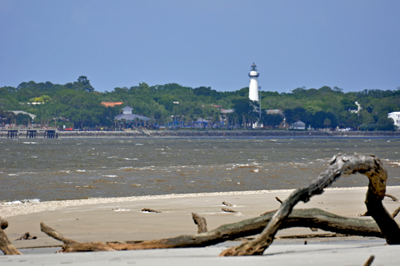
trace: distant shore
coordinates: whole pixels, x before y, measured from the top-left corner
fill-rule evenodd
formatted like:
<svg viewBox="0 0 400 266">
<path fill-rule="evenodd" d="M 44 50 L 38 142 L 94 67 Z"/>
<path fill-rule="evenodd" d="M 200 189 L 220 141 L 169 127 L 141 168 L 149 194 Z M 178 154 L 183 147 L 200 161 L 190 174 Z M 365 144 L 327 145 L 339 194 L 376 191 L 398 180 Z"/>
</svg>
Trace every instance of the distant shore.
<svg viewBox="0 0 400 266">
<path fill-rule="evenodd" d="M 77 138 L 81 137 L 90 138 L 99 138 L 110 137 L 119 138 L 142 137 L 168 138 L 201 137 L 400 137 L 400 131 L 349 131 L 345 132 L 337 131 L 304 131 L 282 130 L 127 130 L 125 131 L 56 131 L 59 138 Z M 18 132 L 18 138 L 26 138 L 27 134 L 26 129 L 20 129 Z M 45 130 L 43 129 L 36 129 L 37 131 L 36 138 L 43 138 Z M 8 138 L 8 130 L 0 130 L 0 138 Z"/>
</svg>

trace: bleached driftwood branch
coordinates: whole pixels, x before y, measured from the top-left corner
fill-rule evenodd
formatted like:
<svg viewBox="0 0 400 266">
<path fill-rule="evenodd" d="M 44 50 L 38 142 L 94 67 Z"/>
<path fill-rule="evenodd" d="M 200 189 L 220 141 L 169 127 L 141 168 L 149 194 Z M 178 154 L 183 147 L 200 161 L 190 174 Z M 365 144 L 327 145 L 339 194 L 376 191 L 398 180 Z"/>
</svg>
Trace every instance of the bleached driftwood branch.
<svg viewBox="0 0 400 266">
<path fill-rule="evenodd" d="M 299 201 L 308 202 L 312 196 L 322 194 L 325 188 L 329 186 L 343 174 L 361 173 L 367 176 L 369 180 L 368 190 L 365 202 L 368 212 L 377 223 L 388 244 L 400 244 L 400 231 L 399 227 L 392 217 L 386 210 L 382 204 L 382 200 L 385 196 L 386 188 L 387 172 L 384 168 L 380 160 L 373 155 L 363 155 L 357 154 L 350 156 L 338 154 L 331 159 L 329 168 L 321 173 L 309 186 L 295 190 L 282 204 L 271 220 L 261 234 L 254 240 L 245 242 L 236 247 L 232 247 L 223 251 L 220 256 L 260 255 L 269 247 L 273 241 L 275 235 L 293 210 L 293 208 Z"/>
<path fill-rule="evenodd" d="M 124 250 L 147 249 L 175 248 L 184 247 L 203 247 L 242 237 L 250 236 L 258 234 L 267 226 L 276 211 L 273 211 L 260 216 L 235 223 L 223 225 L 211 231 L 190 235 L 183 235 L 175 237 L 129 244 L 121 244 L 94 242 L 79 243 L 63 236 L 51 228 L 41 223 L 41 230 L 47 234 L 63 242 L 62 252 L 96 251 L 105 250 Z M 318 209 L 295 209 L 282 224 L 282 228 L 301 227 L 313 227 L 328 231 L 344 234 L 367 236 L 384 237 L 380 231 L 379 228 L 373 220 L 356 218 L 348 218 L 340 216 Z"/>
</svg>

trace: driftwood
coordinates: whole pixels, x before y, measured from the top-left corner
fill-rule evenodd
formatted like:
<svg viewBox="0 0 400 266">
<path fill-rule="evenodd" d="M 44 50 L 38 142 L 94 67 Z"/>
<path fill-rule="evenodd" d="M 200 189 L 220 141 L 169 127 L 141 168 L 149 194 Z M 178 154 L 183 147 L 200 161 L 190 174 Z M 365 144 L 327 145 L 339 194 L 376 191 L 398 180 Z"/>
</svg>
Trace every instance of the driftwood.
<svg viewBox="0 0 400 266">
<path fill-rule="evenodd" d="M 372 263 L 375 257 L 372 255 L 368 258 L 368 260 L 362 265 L 365 266 L 370 266 Z"/>
<path fill-rule="evenodd" d="M 37 239 L 37 236 L 33 236 L 29 234 L 31 233 L 27 232 L 25 234 L 20 237 L 14 240 L 32 240 Z"/>
<path fill-rule="evenodd" d="M 192 235 L 183 235 L 176 237 L 141 242 L 139 243 L 119 244 L 113 243 L 90 242 L 80 243 L 65 237 L 53 229 L 41 223 L 41 230 L 45 233 L 64 243 L 61 252 L 72 252 L 95 251 L 154 249 L 188 247 L 202 247 L 220 243 L 225 241 L 258 234 L 267 226 L 276 211 L 272 211 L 261 216 L 230 224 L 223 225 L 211 231 Z M 373 219 L 348 218 L 340 216 L 318 209 L 295 209 L 282 224 L 281 228 L 302 227 L 316 227 L 328 231 L 336 232 L 342 234 L 379 237 L 384 237 Z"/>
<path fill-rule="evenodd" d="M 321 173 L 309 186 L 295 190 L 283 203 L 261 234 L 254 240 L 245 242 L 236 247 L 232 247 L 223 251 L 220 256 L 260 255 L 269 247 L 273 241 L 275 235 L 279 229 L 283 228 L 283 225 L 292 211 L 294 206 L 300 201 L 308 202 L 312 196 L 322 194 L 325 188 L 330 185 L 343 174 L 352 174 L 357 172 L 366 175 L 369 180 L 368 189 L 365 202 L 368 212 L 377 223 L 388 244 L 400 244 L 400 228 L 383 206 L 382 201 L 386 192 L 386 186 L 387 172 L 383 167 L 381 161 L 373 155 L 361 155 L 357 154 L 352 156 L 338 154 L 331 159 L 329 168 Z"/>
<path fill-rule="evenodd" d="M 385 197 L 388 197 L 394 201 L 397 202 L 399 201 L 396 197 L 390 194 L 385 194 Z"/>
<path fill-rule="evenodd" d="M 222 207 L 221 210 L 225 212 L 233 213 L 237 213 L 237 211 L 235 211 L 235 210 L 224 207 Z"/>
<path fill-rule="evenodd" d="M 392 217 L 395 218 L 398 214 L 400 211 L 400 207 L 399 207 L 392 213 Z"/>
<path fill-rule="evenodd" d="M 279 197 L 275 197 L 275 198 L 278 202 L 282 204 L 283 202 Z"/>
<path fill-rule="evenodd" d="M 233 205 L 225 201 L 223 201 L 222 204 L 229 207 L 232 207 Z"/>
<path fill-rule="evenodd" d="M 12 244 L 9 240 L 6 234 L 3 230 L 4 228 L 5 230 L 8 226 L 8 222 L 7 221 L 0 218 L 0 250 L 2 250 L 5 255 L 22 255 Z"/>
<path fill-rule="evenodd" d="M 198 215 L 199 214 L 193 213 L 192 212 L 192 217 L 196 225 L 198 225 L 198 234 L 203 233 L 208 231 L 207 228 L 207 223 L 205 218 Z"/>
</svg>

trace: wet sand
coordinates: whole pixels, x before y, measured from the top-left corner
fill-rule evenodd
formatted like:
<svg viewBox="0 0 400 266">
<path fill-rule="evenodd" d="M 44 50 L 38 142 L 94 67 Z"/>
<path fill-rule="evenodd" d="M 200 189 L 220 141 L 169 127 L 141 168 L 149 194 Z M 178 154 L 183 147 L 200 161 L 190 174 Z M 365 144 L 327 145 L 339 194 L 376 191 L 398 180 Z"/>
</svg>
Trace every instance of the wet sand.
<svg viewBox="0 0 400 266">
<path fill-rule="evenodd" d="M 80 241 L 123 241 L 148 240 L 196 233 L 197 229 L 190 214 L 194 212 L 206 217 L 209 231 L 223 224 L 235 222 L 257 216 L 261 213 L 279 208 L 280 204 L 275 198 L 285 199 L 293 190 L 258 191 L 213 193 L 189 194 L 121 198 L 112 198 L 60 201 L 54 201 L 35 203 L 13 204 L 0 204 L 0 215 L 8 220 L 9 226 L 6 230 L 7 234 L 17 248 L 42 247 L 61 245 L 61 242 L 54 240 L 40 231 L 40 222 L 44 222 L 68 237 Z M 326 189 L 325 194 L 313 197 L 309 203 L 299 203 L 295 208 L 319 208 L 340 215 L 350 217 L 356 217 L 366 211 L 364 201 L 367 188 L 342 188 Z M 320 230 L 313 232 L 307 228 L 294 228 L 279 231 L 277 236 L 327 233 Z M 386 197 L 383 204 L 391 214 L 400 204 Z M 387 187 L 387 193 L 400 198 L 400 187 Z M 36 240 L 25 240 L 15 241 L 26 232 L 38 237 Z M 224 201 L 233 205 L 227 207 L 238 212 L 235 213 L 225 212 L 221 210 Z M 142 212 L 143 207 L 160 211 L 160 213 Z M 396 221 L 400 223 L 399 216 Z M 372 219 L 366 217 L 362 219 Z"/>
</svg>

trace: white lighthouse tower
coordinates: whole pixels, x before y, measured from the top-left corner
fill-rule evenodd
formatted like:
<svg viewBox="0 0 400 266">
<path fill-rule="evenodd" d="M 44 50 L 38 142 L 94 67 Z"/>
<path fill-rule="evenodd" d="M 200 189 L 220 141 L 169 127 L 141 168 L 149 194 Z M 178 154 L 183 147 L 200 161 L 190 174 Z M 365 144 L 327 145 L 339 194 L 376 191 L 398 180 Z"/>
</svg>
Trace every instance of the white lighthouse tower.
<svg viewBox="0 0 400 266">
<path fill-rule="evenodd" d="M 249 99 L 252 101 L 259 101 L 258 90 L 258 77 L 259 75 L 256 68 L 256 66 L 254 63 L 251 65 L 251 69 L 249 75 L 250 79 L 249 88 Z"/>
</svg>

